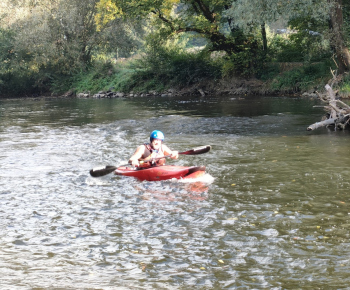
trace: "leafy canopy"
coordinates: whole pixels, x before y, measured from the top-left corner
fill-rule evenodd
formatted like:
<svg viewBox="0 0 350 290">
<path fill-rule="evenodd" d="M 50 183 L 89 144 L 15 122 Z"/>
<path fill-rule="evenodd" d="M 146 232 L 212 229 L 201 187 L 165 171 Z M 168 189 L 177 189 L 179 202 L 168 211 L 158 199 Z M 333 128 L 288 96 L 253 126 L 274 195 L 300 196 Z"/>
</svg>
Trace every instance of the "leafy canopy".
<svg viewBox="0 0 350 290">
<path fill-rule="evenodd" d="M 142 0 L 138 1 L 132 0 L 112 0 L 118 8 L 123 17 L 135 19 L 147 19 L 151 23 L 152 30 L 162 34 L 165 39 L 183 33 L 187 33 L 196 34 L 208 40 L 211 51 L 225 51 L 229 54 L 236 53 L 242 51 L 246 39 L 242 39 L 241 35 L 237 38 L 234 34 L 238 29 L 234 24 L 233 19 L 224 15 L 224 12 L 230 8 L 232 4 L 230 0 L 170 0 L 160 1 Z"/>
</svg>

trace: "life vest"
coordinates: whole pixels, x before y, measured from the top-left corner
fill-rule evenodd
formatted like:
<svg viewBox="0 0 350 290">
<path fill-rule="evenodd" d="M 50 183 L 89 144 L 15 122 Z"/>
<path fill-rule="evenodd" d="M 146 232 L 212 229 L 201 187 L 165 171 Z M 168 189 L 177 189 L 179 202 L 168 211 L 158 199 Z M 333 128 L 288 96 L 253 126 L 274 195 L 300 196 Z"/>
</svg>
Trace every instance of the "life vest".
<svg viewBox="0 0 350 290">
<path fill-rule="evenodd" d="M 157 150 L 153 149 L 150 143 L 145 143 L 144 145 L 146 149 L 144 153 L 141 158 L 142 161 L 145 161 L 145 164 L 140 167 L 144 167 L 155 166 L 164 165 L 165 163 L 165 157 L 164 159 L 160 159 L 149 162 L 146 161 L 148 160 L 152 160 L 150 159 L 162 157 L 164 156 L 163 148 L 161 144 L 160 149 Z"/>
</svg>

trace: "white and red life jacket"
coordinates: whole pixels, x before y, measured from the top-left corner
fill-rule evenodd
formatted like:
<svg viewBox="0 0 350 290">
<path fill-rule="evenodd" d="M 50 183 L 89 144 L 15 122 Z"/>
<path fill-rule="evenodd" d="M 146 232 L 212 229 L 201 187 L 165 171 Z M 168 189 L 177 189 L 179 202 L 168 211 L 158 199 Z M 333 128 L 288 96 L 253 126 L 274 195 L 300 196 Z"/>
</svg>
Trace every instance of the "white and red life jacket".
<svg viewBox="0 0 350 290">
<path fill-rule="evenodd" d="M 164 165 L 165 163 L 165 158 L 152 161 L 148 163 L 147 160 L 152 160 L 150 159 L 162 157 L 164 156 L 164 153 L 162 145 L 161 144 L 160 149 L 156 150 L 152 147 L 150 143 L 145 143 L 144 145 L 146 150 L 145 151 L 141 158 L 143 161 L 147 162 L 144 166 L 148 167 L 149 166 L 153 166 Z"/>
</svg>

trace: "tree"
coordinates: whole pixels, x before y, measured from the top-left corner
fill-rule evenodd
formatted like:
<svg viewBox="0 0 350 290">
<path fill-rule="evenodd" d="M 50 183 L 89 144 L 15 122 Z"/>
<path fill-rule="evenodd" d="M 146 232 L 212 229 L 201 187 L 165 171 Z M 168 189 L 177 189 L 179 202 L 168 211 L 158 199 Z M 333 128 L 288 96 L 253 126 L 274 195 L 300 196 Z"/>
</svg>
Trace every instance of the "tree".
<svg viewBox="0 0 350 290">
<path fill-rule="evenodd" d="M 250 45 L 251 39 L 247 38 L 234 23 L 233 19 L 224 13 L 233 5 L 230 0 L 217 0 L 213 1 L 207 0 L 168 0 L 162 1 L 142 0 L 138 1 L 128 0 L 113 0 L 120 14 L 125 17 L 134 18 L 148 18 L 152 23 L 165 38 L 184 33 L 194 33 L 208 40 L 211 51 L 224 51 L 229 55 L 244 51 Z"/>
<path fill-rule="evenodd" d="M 349 50 L 346 44 L 346 40 L 344 36 L 344 29 L 343 14 L 344 6 L 342 0 L 303 0 L 291 1 L 269 0 L 235 0 L 225 14 L 234 19 L 236 24 L 245 31 L 250 30 L 266 23 L 270 24 L 282 18 L 287 22 L 297 18 L 300 23 L 302 18 L 307 19 L 309 23 L 326 23 L 329 21 L 329 28 L 318 26 L 324 30 L 318 32 L 325 36 L 329 35 L 330 46 L 333 48 L 338 61 L 339 73 L 343 73 L 350 70 L 350 59 Z M 262 35 L 264 40 L 264 31 L 262 28 Z M 346 8 L 349 9 L 348 2 Z"/>
<path fill-rule="evenodd" d="M 332 47 L 334 48 L 335 52 L 338 62 L 339 74 L 343 74 L 344 72 L 348 72 L 350 69 L 350 55 L 348 47 L 346 45 L 344 34 L 343 26 L 344 21 L 343 20 L 343 9 L 342 0 L 327 0 L 331 3 L 330 16 L 330 24 L 331 36 L 330 38 Z"/>
<path fill-rule="evenodd" d="M 133 24 L 125 21 L 119 17 L 105 23 L 97 23 L 97 18 L 99 14 L 98 0 L 43 0 L 39 1 L 27 0 L 20 1 L 16 0 L 3 0 L 0 18 L 0 29 L 9 33 L 13 37 L 9 38 L 11 48 L 11 61 L 6 63 L 7 75 L 12 75 L 12 80 L 21 74 L 26 76 L 36 88 L 45 88 L 54 81 L 76 74 L 87 69 L 93 65 L 94 60 L 101 58 L 110 60 L 111 56 L 115 57 L 118 52 L 128 53 L 140 44 Z"/>
<path fill-rule="evenodd" d="M 303 0 L 291 1 L 269 0 L 236 0 L 232 2 L 231 8 L 227 10 L 226 15 L 234 19 L 237 26 L 241 28 L 246 32 L 256 29 L 261 31 L 262 37 L 264 44 L 264 49 L 267 45 L 265 26 L 268 26 L 278 21 L 282 21 L 286 25 L 290 19 L 305 17 L 311 13 L 316 20 L 322 19 L 325 20 L 328 15 L 327 13 L 329 8 L 326 4 L 327 4 L 326 0 Z"/>
<path fill-rule="evenodd" d="M 117 49 L 126 51 L 134 49 L 138 44 L 136 35 L 131 24 L 124 21 L 120 18 L 116 18 L 109 22 L 97 25 L 96 18 L 98 13 L 97 0 L 54 0 L 32 1 L 28 0 L 22 1 L 8 0 L 7 5 L 7 15 L 4 13 L 4 20 L 8 20 L 12 12 L 12 24 L 7 28 L 14 32 L 14 49 L 16 52 L 18 62 L 23 64 L 21 52 L 27 55 L 27 59 L 25 65 L 32 69 L 37 70 L 44 68 L 49 68 L 65 74 L 70 74 L 78 70 L 84 69 L 91 63 L 92 59 L 97 57 L 102 53 L 115 53 Z M 4 26 L 5 21 L 1 24 Z"/>
</svg>

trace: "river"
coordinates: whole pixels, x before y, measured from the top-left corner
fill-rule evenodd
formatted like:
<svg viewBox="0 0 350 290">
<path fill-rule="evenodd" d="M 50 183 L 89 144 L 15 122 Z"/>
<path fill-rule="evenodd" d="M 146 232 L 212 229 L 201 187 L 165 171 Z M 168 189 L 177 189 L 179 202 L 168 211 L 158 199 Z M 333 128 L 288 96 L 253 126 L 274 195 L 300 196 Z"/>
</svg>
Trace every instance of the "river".
<svg viewBox="0 0 350 290">
<path fill-rule="evenodd" d="M 311 132 L 305 131 L 309 125 L 320 120 L 323 110 L 317 100 L 298 98 L 210 96 L 202 98 L 169 98 L 165 97 L 122 99 L 62 99 L 0 100 L 0 289 L 334 289 L 347 288 L 350 283 L 350 250 L 349 235 L 350 225 L 349 192 L 350 138 L 349 131 L 339 131 L 323 128 Z M 192 182 L 171 181 L 153 182 L 140 182 L 131 178 L 109 175 L 98 178 L 89 177 L 89 169 L 99 166 L 120 164 L 127 160 L 138 145 L 147 142 L 149 134 L 155 128 L 165 133 L 165 142 L 171 149 L 183 151 L 203 145 L 212 145 L 212 150 L 205 154 L 193 156 L 183 155 L 176 161 L 168 160 L 168 164 L 186 165 L 205 165 L 208 173 L 200 180 Z"/>
</svg>

